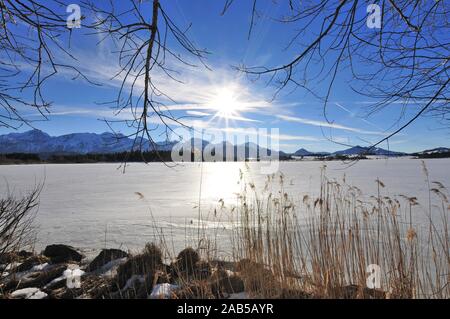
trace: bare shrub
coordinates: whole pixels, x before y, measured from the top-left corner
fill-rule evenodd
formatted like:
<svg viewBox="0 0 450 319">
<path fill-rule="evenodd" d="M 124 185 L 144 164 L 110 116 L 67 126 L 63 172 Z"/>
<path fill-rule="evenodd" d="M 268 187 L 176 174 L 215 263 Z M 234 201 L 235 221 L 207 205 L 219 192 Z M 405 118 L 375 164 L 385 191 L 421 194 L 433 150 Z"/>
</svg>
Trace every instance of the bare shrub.
<svg viewBox="0 0 450 319">
<path fill-rule="evenodd" d="M 33 227 L 33 223 L 39 203 L 39 196 L 42 189 L 42 185 L 38 185 L 31 191 L 22 197 L 17 197 L 11 194 L 7 194 L 4 198 L 0 199 L 0 259 L 8 259 L 7 254 L 10 258 L 14 253 L 27 246 L 33 244 L 35 237 L 35 228 Z"/>
</svg>

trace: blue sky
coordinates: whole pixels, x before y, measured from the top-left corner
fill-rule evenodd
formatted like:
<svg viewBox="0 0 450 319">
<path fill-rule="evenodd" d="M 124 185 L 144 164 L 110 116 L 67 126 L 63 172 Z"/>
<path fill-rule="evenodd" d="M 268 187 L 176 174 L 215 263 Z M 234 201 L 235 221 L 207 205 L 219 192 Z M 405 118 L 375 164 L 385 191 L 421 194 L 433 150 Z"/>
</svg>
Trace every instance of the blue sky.
<svg viewBox="0 0 450 319">
<path fill-rule="evenodd" d="M 339 74 L 326 114 L 332 123 L 327 122 L 323 115 L 323 103 L 301 88 L 292 91 L 289 87 L 272 101 L 275 88 L 262 81 L 253 81 L 232 68 L 238 65 L 258 66 L 262 65 L 275 66 L 286 61 L 295 54 L 295 47 L 284 50 L 293 33 L 293 28 L 273 21 L 266 17 L 282 15 L 283 6 L 274 4 L 270 1 L 264 2 L 259 9 L 262 14 L 253 29 L 251 37 L 247 38 L 251 9 L 251 1 L 236 1 L 225 15 L 221 17 L 224 1 L 188 0 L 162 1 L 167 12 L 178 25 L 185 27 L 192 23 L 189 35 L 199 48 L 206 48 L 210 53 L 205 61 L 209 69 L 195 62 L 198 66 L 194 68 L 183 67 L 175 61 L 168 61 L 169 65 L 180 72 L 179 78 L 184 84 L 177 83 L 158 73 L 154 75 L 157 83 L 174 101 L 165 101 L 169 109 L 178 116 L 188 116 L 184 123 L 200 128 L 244 133 L 251 128 L 278 128 L 280 132 L 280 150 L 294 151 L 302 147 L 312 151 L 334 151 L 346 147 L 329 141 L 330 136 L 339 143 L 366 145 L 377 141 L 406 121 L 421 106 L 409 104 L 403 116 L 397 123 L 402 111 L 400 105 L 392 105 L 369 117 L 365 117 L 368 106 L 374 102 L 351 91 L 346 81 L 350 80 L 345 72 Z M 52 135 L 59 135 L 76 132 L 104 132 L 110 130 L 102 119 L 128 118 L 129 114 L 125 111 L 115 117 L 114 110 L 100 103 L 113 100 L 117 94 L 119 81 L 111 79 L 117 67 L 117 56 L 113 53 L 116 47 L 108 40 L 97 45 L 98 37 L 93 35 L 87 36 L 88 30 L 74 28 L 70 50 L 78 59 L 79 66 L 87 76 L 103 86 L 95 86 L 82 80 L 72 80 L 70 74 L 63 73 L 51 79 L 46 85 L 47 98 L 53 102 L 48 120 L 43 120 L 32 110 L 24 110 L 23 114 L 34 121 L 33 126 Z M 427 116 L 422 118 L 389 141 L 390 149 L 408 152 L 441 146 L 449 146 L 449 133 L 435 118 Z M 114 128 L 124 133 L 130 133 L 125 125 Z M 155 139 L 163 139 L 162 131 L 155 130 Z M 0 127 L 1 135 L 13 130 Z M 23 126 L 18 131 L 24 131 L 31 128 Z M 381 147 L 388 148 L 386 142 Z"/>
</svg>

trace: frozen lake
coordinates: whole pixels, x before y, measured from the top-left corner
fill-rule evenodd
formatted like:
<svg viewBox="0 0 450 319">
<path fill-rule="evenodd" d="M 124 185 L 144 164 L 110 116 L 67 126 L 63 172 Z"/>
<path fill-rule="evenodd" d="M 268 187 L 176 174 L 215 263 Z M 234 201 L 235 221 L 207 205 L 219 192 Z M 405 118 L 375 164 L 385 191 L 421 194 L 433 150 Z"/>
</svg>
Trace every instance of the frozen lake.
<svg viewBox="0 0 450 319">
<path fill-rule="evenodd" d="M 73 164 L 17 165 L 0 166 L 0 189 L 3 195 L 8 191 L 18 194 L 24 193 L 38 183 L 44 183 L 36 223 L 39 227 L 37 250 L 50 243 L 65 243 L 88 250 L 96 250 L 105 246 L 126 249 L 142 248 L 146 242 L 155 240 L 155 223 L 176 246 L 182 246 L 197 222 L 199 201 L 202 215 L 206 215 L 217 207 L 219 199 L 223 199 L 226 205 L 233 205 L 241 188 L 239 184 L 240 169 L 245 172 L 245 180 L 254 182 L 258 189 L 264 186 L 266 175 L 259 172 L 261 163 L 248 163 L 250 170 L 245 170 L 245 163 L 189 163 L 170 168 L 160 163 L 143 164 L 131 163 L 124 174 L 117 164 Z M 357 186 L 367 195 L 375 195 L 377 187 L 375 180 L 379 177 L 387 187 L 382 190 L 385 195 L 403 194 L 417 197 L 422 205 L 428 206 L 428 188 L 420 159 L 393 159 L 363 160 L 350 167 L 342 162 L 327 162 L 327 176 L 342 179 L 344 174 L 348 183 Z M 305 161 L 301 162 L 280 162 L 279 169 L 285 176 L 285 190 L 295 199 L 300 201 L 305 194 L 314 195 L 318 193 L 322 162 Z M 434 159 L 425 161 L 431 181 L 441 181 L 446 187 L 450 187 L 450 159 Z"/>
</svg>

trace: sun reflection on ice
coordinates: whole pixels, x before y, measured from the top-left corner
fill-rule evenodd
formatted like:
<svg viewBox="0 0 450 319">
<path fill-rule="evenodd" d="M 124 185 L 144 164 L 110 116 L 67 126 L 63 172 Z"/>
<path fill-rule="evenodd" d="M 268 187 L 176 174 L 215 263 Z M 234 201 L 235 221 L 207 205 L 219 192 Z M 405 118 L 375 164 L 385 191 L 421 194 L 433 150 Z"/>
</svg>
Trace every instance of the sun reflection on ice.
<svg viewBox="0 0 450 319">
<path fill-rule="evenodd" d="M 245 163 L 239 162 L 218 162 L 214 163 L 202 163 L 203 166 L 202 190 L 201 196 L 202 200 L 216 202 L 216 203 L 221 199 L 229 204 L 231 200 L 234 204 L 237 194 L 241 191 L 240 178 L 240 169 L 243 173 L 245 169 Z"/>
</svg>

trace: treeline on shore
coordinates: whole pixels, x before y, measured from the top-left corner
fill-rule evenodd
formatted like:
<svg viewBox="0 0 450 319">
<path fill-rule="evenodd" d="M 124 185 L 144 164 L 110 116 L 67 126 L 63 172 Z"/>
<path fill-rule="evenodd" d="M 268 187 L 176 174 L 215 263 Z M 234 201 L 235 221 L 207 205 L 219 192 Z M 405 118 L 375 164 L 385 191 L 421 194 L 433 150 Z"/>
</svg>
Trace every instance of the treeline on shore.
<svg viewBox="0 0 450 319">
<path fill-rule="evenodd" d="M 67 154 L 52 154 L 20 153 L 0 154 L 0 164 L 28 164 L 51 163 L 87 163 L 110 162 L 152 162 L 171 161 L 171 152 L 166 151 L 156 152 L 144 152 L 134 151 L 132 152 L 108 153 Z"/>
<path fill-rule="evenodd" d="M 67 154 L 47 154 L 25 153 L 16 153 L 0 154 L 0 165 L 15 164 L 33 164 L 56 163 L 99 163 L 103 162 L 110 163 L 133 162 L 172 162 L 171 151 L 163 151 L 157 152 L 153 151 L 145 152 L 134 151 L 132 152 L 108 153 Z M 301 159 L 308 158 L 324 161 L 343 160 L 358 160 L 369 159 L 363 155 L 358 156 L 338 155 L 325 155 L 323 156 L 302 156 Z M 417 153 L 412 155 L 417 158 L 421 159 L 442 158 L 450 158 L 450 152 L 443 152 L 439 153 L 427 153 L 423 154 Z M 280 157 L 280 160 L 292 160 L 293 158 L 289 155 Z M 194 161 L 194 152 L 191 155 L 191 161 Z M 223 160 L 226 161 L 225 157 Z"/>
<path fill-rule="evenodd" d="M 133 162 L 172 162 L 172 155 L 170 151 L 161 151 L 157 152 L 153 151 L 144 152 L 136 151 L 131 152 L 107 153 L 68 154 L 47 154 L 25 153 L 18 153 L 0 154 L 0 164 L 29 164 L 52 163 L 99 163 L 103 162 L 110 163 Z M 192 151 L 190 159 L 192 162 L 196 161 L 196 154 Z M 279 158 L 282 160 L 289 160 L 291 156 L 284 156 Z M 234 161 L 238 160 L 235 155 Z M 209 160 L 203 158 L 204 162 Z M 224 156 L 223 161 L 227 160 Z"/>
<path fill-rule="evenodd" d="M 430 153 L 416 154 L 412 154 L 418 158 L 422 159 L 433 158 L 449 158 L 450 156 L 450 152 L 438 152 L 434 153 Z"/>
</svg>

